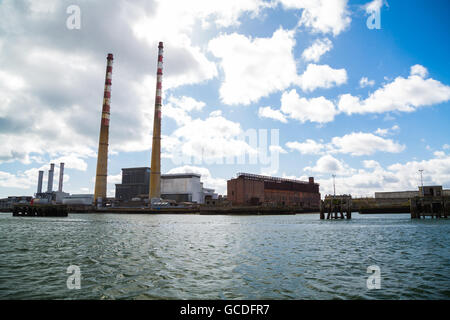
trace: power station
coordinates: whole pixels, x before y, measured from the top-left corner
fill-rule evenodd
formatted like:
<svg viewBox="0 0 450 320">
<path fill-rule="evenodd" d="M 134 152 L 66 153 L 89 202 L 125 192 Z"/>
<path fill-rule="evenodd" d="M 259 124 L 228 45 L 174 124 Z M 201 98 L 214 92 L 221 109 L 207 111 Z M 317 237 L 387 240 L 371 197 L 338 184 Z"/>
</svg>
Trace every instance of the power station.
<svg viewBox="0 0 450 320">
<path fill-rule="evenodd" d="M 51 163 L 48 172 L 47 191 L 43 192 L 42 190 L 43 180 L 44 171 L 40 170 L 38 173 L 38 181 L 37 190 L 35 196 L 35 203 L 62 203 L 62 199 L 68 195 L 68 193 L 63 192 L 64 166 L 64 163 L 60 163 L 59 167 L 60 173 L 59 171 L 58 191 L 53 191 L 53 183 L 55 167 L 55 163 Z"/>
</svg>

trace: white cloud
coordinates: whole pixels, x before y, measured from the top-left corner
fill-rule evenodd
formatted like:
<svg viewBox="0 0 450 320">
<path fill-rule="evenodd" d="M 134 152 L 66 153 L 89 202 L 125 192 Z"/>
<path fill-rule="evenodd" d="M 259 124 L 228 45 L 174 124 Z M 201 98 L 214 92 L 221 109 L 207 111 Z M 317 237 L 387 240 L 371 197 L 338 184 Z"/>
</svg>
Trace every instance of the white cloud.
<svg viewBox="0 0 450 320">
<path fill-rule="evenodd" d="M 428 74 L 428 70 L 424 67 L 420 65 L 416 64 L 417 65 L 413 65 L 411 68 L 410 74 L 413 75 L 417 75 L 422 78 L 425 78 Z"/>
<path fill-rule="evenodd" d="M 289 149 L 298 151 L 302 154 L 320 154 L 324 151 L 325 147 L 325 145 L 317 142 L 311 139 L 307 139 L 305 142 L 301 143 L 296 141 L 288 142 L 287 141 L 286 145 Z"/>
<path fill-rule="evenodd" d="M 71 153 L 51 160 L 50 163 L 54 163 L 59 165 L 60 163 L 64 163 L 64 167 L 68 169 L 75 169 L 81 171 L 86 171 L 87 169 L 87 165 L 86 161 L 81 158 L 80 156 L 75 153 Z"/>
<path fill-rule="evenodd" d="M 378 128 L 374 133 L 380 136 L 387 136 L 389 132 L 389 129 L 387 128 L 384 129 Z"/>
<path fill-rule="evenodd" d="M 278 0 L 286 9 L 303 9 L 299 25 L 303 25 L 311 29 L 312 32 L 331 33 L 335 36 L 348 28 L 351 22 L 350 13 L 347 7 L 347 0 L 308 0 L 304 1 L 290 0 Z"/>
<path fill-rule="evenodd" d="M 11 188 L 27 189 L 33 186 L 33 185 L 37 185 L 37 172 L 36 174 L 36 178 L 33 178 L 33 176 L 29 174 L 24 173 L 12 174 L 8 172 L 0 171 L 0 187 Z"/>
<path fill-rule="evenodd" d="M 364 100 L 349 94 L 341 95 L 339 100 L 338 107 L 340 111 L 349 114 L 357 113 L 361 114 L 368 113 L 379 113 L 393 111 L 411 112 L 420 107 L 433 105 L 448 101 L 450 98 L 450 87 L 430 78 L 425 80 L 424 76 L 427 74 L 422 66 L 416 65 L 411 68 L 411 73 L 408 78 L 398 77 L 392 82 L 385 85 L 377 90 Z"/>
<path fill-rule="evenodd" d="M 385 168 L 376 161 L 372 160 L 366 160 L 362 161 L 363 165 L 365 169 L 357 169 L 349 168 L 347 164 L 336 159 L 327 157 L 317 162 L 315 166 L 305 168 L 305 172 L 315 172 L 317 176 L 315 180 L 320 184 L 321 195 L 333 193 L 333 180 L 331 176 L 335 168 L 337 173 L 336 182 L 336 194 L 352 194 L 353 197 L 364 196 L 374 197 L 374 192 L 381 191 L 396 191 L 417 190 L 420 183 L 420 178 L 419 169 L 425 169 L 423 177 L 425 185 L 441 185 L 445 188 L 450 188 L 450 155 L 439 152 L 431 159 L 419 161 L 411 161 L 404 163 L 397 163 L 390 165 Z"/>
<path fill-rule="evenodd" d="M 378 128 L 374 133 L 380 136 L 386 136 L 394 133 L 399 131 L 400 129 L 401 128 L 397 125 L 395 125 L 390 128 L 383 128 L 385 129 Z"/>
<path fill-rule="evenodd" d="M 158 41 L 165 42 L 163 91 L 183 85 L 200 83 L 214 78 L 218 74 L 216 64 L 207 58 L 205 45 L 192 44 L 193 36 L 205 39 L 209 27 L 219 28 L 239 25 L 241 16 L 257 17 L 261 9 L 272 6 L 260 0 L 237 0 L 227 1 L 197 0 L 193 2 L 179 1 L 152 1 L 114 2 L 103 0 L 85 3 L 82 9 L 83 18 L 81 30 L 66 33 L 62 28 L 67 17 L 65 1 L 27 1 L 21 4 L 11 0 L 5 0 L 0 7 L 0 28 L 3 32 L 0 41 L 0 60 L 9 62 L 0 70 L 0 117 L 4 118 L 0 130 L 0 162 L 15 161 L 29 163 L 38 156 L 50 153 L 51 157 L 59 157 L 74 151 L 81 156 L 95 156 L 98 144 L 98 137 L 105 70 L 107 48 L 113 48 L 115 59 L 113 69 L 111 106 L 110 149 L 112 153 L 122 151 L 129 152 L 149 150 L 151 144 L 157 51 Z M 180 125 L 186 120 L 185 113 L 199 110 L 199 105 L 192 105 L 186 100 L 181 103 L 188 107 L 177 120 Z M 166 116 L 175 116 L 171 111 L 169 106 Z M 176 108 L 176 101 L 164 101 L 170 103 Z M 158 30 L 157 34 L 147 30 Z M 61 29 L 65 35 L 61 38 Z"/>
<path fill-rule="evenodd" d="M 362 162 L 364 167 L 367 168 L 371 169 L 372 167 L 372 169 L 379 168 L 380 166 L 379 162 L 378 162 L 374 160 L 363 160 Z"/>
<path fill-rule="evenodd" d="M 352 170 L 342 161 L 335 158 L 331 155 L 324 155 L 317 160 L 315 166 L 311 167 L 304 167 L 304 171 L 308 172 L 312 172 L 322 174 L 339 174 L 344 175 L 352 173 L 355 170 Z"/>
<path fill-rule="evenodd" d="M 301 87 L 303 91 L 313 91 L 318 88 L 330 88 L 334 86 L 338 86 L 343 84 L 347 82 L 347 73 L 345 69 L 334 69 L 327 65 L 323 65 L 309 64 L 303 74 L 298 77 L 297 84 Z"/>
<path fill-rule="evenodd" d="M 258 116 L 261 118 L 268 118 L 280 121 L 281 122 L 285 123 L 288 121 L 287 120 L 284 114 L 279 110 L 275 110 L 273 109 L 269 106 L 265 107 L 260 107 L 258 111 Z"/>
<path fill-rule="evenodd" d="M 325 39 L 318 39 L 309 47 L 303 51 L 302 56 L 305 61 L 310 62 L 308 61 L 318 62 L 322 55 L 331 50 L 333 46 L 331 41 L 327 38 L 323 38 Z"/>
<path fill-rule="evenodd" d="M 366 11 L 367 14 L 370 14 L 375 11 L 379 11 L 383 5 L 384 0 L 374 0 L 368 3 L 363 6 Z"/>
<path fill-rule="evenodd" d="M 445 158 L 446 155 L 444 151 L 436 151 L 432 154 L 436 157 L 439 158 Z"/>
<path fill-rule="evenodd" d="M 298 95 L 295 89 L 292 89 L 291 91 L 283 93 L 281 100 L 281 111 L 291 118 L 298 120 L 303 123 L 307 121 L 322 123 L 333 121 L 337 111 L 333 103 L 322 96 L 320 97 L 308 99 Z"/>
<path fill-rule="evenodd" d="M 372 86 L 376 83 L 375 82 L 374 80 L 370 80 L 366 77 L 363 77 L 361 78 L 359 83 L 361 88 L 363 88 L 368 86 Z"/>
<path fill-rule="evenodd" d="M 206 105 L 203 101 L 198 101 L 191 97 L 183 96 L 181 98 L 177 98 L 173 96 L 169 96 L 168 102 L 173 104 L 177 107 L 184 110 L 188 111 L 192 111 L 194 110 L 198 111 L 202 110 L 205 106 Z"/>
<path fill-rule="evenodd" d="M 324 153 L 332 154 L 339 153 L 348 154 L 355 156 L 370 155 L 380 151 L 383 152 L 397 153 L 404 150 L 405 146 L 398 143 L 390 139 L 386 139 L 369 133 L 358 132 L 358 133 L 353 132 L 353 133 L 348 134 L 341 137 L 333 137 L 329 143 L 319 143 L 311 139 L 308 139 L 304 142 L 291 141 L 286 143 L 286 145 L 289 149 L 298 151 L 303 154 L 326 154 Z"/>
<path fill-rule="evenodd" d="M 164 105 L 162 113 L 164 118 L 165 117 L 174 119 L 178 125 L 182 125 L 192 120 L 190 114 L 194 111 L 200 111 L 204 108 L 206 104 L 202 101 L 198 101 L 190 97 L 184 96 L 180 98 L 175 97 L 171 95 L 167 100 L 168 102 Z"/>
<path fill-rule="evenodd" d="M 236 104 L 242 104 L 247 105 L 258 100 L 262 97 L 268 96 L 271 93 L 287 88 L 297 78 L 296 69 L 296 63 L 292 51 L 295 44 L 294 32 L 281 29 L 274 32 L 271 38 L 251 38 L 240 34 L 234 33 L 226 35 L 220 35 L 209 42 L 208 48 L 216 57 L 220 59 L 220 65 L 224 73 L 224 78 L 220 90 L 220 96 L 223 103 L 231 105 Z"/>
<path fill-rule="evenodd" d="M 398 143 L 390 139 L 385 139 L 375 135 L 368 133 L 359 132 L 345 135 L 342 137 L 334 137 L 331 141 L 331 143 L 335 149 L 335 152 L 342 153 L 347 153 L 356 156 L 366 155 L 370 155 L 378 151 L 394 153 L 398 153 L 404 150 L 405 146 Z"/>
<path fill-rule="evenodd" d="M 216 110 L 214 112 L 213 110 L 210 114 L 209 113 L 210 117 L 215 117 L 222 116 L 222 111 L 220 110 Z"/>
<path fill-rule="evenodd" d="M 269 147 L 269 151 L 272 153 L 276 152 L 278 153 L 285 154 L 288 152 L 281 147 L 282 146 L 276 145 L 271 145 Z"/>
<path fill-rule="evenodd" d="M 122 183 L 122 173 L 117 173 L 119 174 L 111 175 L 109 174 L 107 178 L 108 185 L 109 184 L 118 184 Z"/>
<path fill-rule="evenodd" d="M 255 154 L 256 150 L 247 143 L 244 138 L 244 132 L 239 123 L 231 121 L 219 115 L 209 117 L 204 120 L 200 119 L 194 119 L 178 128 L 168 137 L 163 137 L 164 141 L 162 144 L 163 149 L 173 162 L 182 161 L 186 158 L 189 163 L 201 161 L 215 161 L 229 157 L 238 157 L 247 154 Z"/>
<path fill-rule="evenodd" d="M 46 164 L 39 167 L 31 168 L 24 171 L 19 171 L 14 174 L 8 172 L 0 171 L 0 187 L 11 188 L 16 188 L 25 190 L 30 189 L 34 192 L 36 192 L 37 183 L 38 179 L 38 171 L 44 171 L 43 190 L 47 190 L 48 171 L 50 168 L 50 164 Z M 63 157 L 65 158 L 55 159 L 50 162 L 55 163 L 53 185 L 53 190 L 57 190 L 58 185 L 60 168 L 59 165 L 61 160 L 66 160 L 65 167 L 64 177 L 63 182 L 64 184 L 70 180 L 70 177 L 67 173 L 66 169 L 74 169 L 84 171 L 83 168 L 79 168 L 80 164 L 72 161 L 67 160 L 71 157 Z"/>
</svg>

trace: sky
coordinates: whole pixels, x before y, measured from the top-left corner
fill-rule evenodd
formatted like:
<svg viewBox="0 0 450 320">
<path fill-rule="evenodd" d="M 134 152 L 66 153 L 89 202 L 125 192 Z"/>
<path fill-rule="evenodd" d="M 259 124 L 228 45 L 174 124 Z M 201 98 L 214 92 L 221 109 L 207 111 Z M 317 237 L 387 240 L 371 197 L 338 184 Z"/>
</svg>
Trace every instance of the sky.
<svg viewBox="0 0 450 320">
<path fill-rule="evenodd" d="M 0 0 L 0 198 L 15 195 L 33 195 L 36 191 L 39 170 L 44 170 L 44 190 L 50 163 L 55 163 L 57 178 L 60 161 L 65 163 L 64 191 L 72 193 L 93 193 L 107 54 L 114 53 L 112 81 L 108 173 L 108 196 L 114 196 L 116 183 L 121 182 L 121 168 L 150 166 L 158 42 L 164 42 L 162 129 L 162 173 L 200 172 L 204 186 L 226 195 L 226 181 L 242 172 L 305 180 L 312 175 L 319 184 L 322 196 L 334 192 L 332 175 L 336 175 L 336 194 L 350 193 L 354 196 L 373 196 L 376 191 L 416 190 L 421 183 L 419 170 L 423 169 L 423 185 L 441 185 L 450 189 L 450 85 L 449 2 L 445 0 L 424 1 L 388 0 L 361 1 L 333 0 L 232 0 L 152 1 Z"/>
</svg>

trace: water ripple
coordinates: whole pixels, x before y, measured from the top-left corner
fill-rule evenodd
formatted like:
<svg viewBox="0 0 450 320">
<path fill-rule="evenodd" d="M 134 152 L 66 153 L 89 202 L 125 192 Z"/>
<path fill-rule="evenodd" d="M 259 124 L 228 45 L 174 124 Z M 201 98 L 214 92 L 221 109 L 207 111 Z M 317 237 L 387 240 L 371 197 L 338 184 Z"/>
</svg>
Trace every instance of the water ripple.
<svg viewBox="0 0 450 320">
<path fill-rule="evenodd" d="M 450 221 L 444 220 L 411 221 L 408 215 L 354 215 L 351 221 L 320 221 L 317 215 L 271 216 L 127 215 L 72 214 L 67 218 L 17 218 L 3 212 L 0 216 L 0 299 L 450 299 L 450 277 L 448 273 L 450 266 Z M 381 268 L 381 290 L 369 290 L 366 285 L 367 267 L 375 264 Z M 66 286 L 68 265 L 78 265 L 81 270 L 81 290 L 69 290 Z"/>
</svg>

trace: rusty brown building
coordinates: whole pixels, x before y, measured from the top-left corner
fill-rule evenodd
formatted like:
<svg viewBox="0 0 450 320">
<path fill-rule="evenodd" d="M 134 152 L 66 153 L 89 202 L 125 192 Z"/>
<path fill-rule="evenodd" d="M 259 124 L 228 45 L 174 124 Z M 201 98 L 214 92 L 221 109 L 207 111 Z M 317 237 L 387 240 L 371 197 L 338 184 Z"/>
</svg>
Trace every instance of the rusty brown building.
<svg viewBox="0 0 450 320">
<path fill-rule="evenodd" d="M 298 206 L 306 208 L 320 208 L 320 203 L 319 184 L 315 183 L 313 177 L 309 177 L 309 181 L 304 181 L 281 178 L 266 176 L 244 173 L 239 173 L 236 178 L 227 181 L 227 198 L 234 205 L 260 205 L 264 204 L 278 206 Z"/>
</svg>

